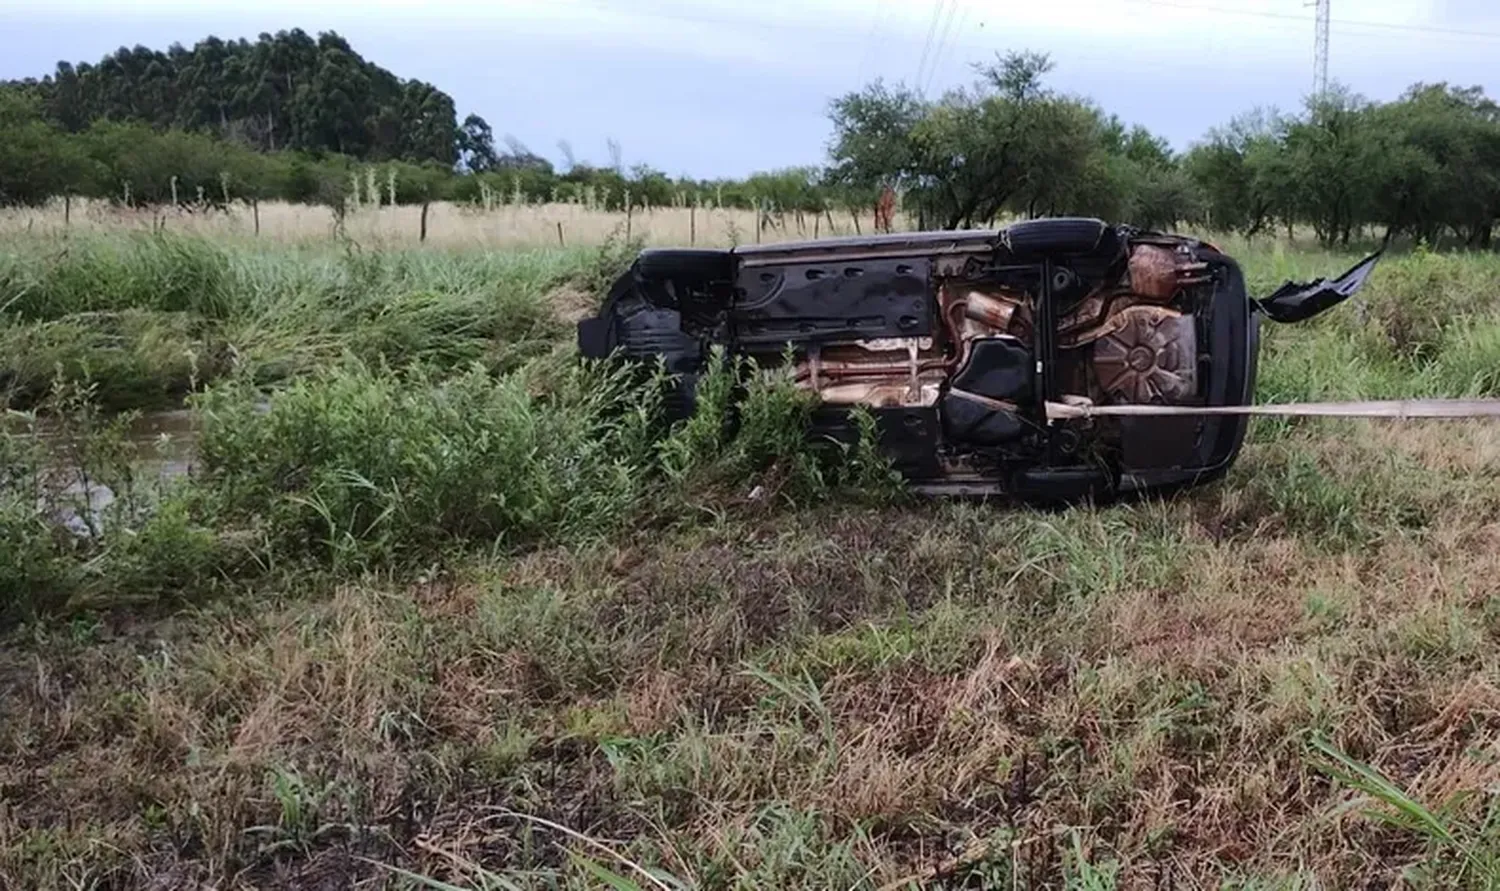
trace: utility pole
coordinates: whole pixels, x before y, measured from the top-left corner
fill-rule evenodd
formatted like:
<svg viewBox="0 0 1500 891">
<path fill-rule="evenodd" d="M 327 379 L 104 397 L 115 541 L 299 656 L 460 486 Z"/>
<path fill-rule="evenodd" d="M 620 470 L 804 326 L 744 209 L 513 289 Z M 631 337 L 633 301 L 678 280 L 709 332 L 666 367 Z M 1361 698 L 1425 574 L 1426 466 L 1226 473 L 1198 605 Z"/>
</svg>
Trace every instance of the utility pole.
<svg viewBox="0 0 1500 891">
<path fill-rule="evenodd" d="M 1316 0 L 1316 27 L 1313 95 L 1318 99 L 1325 97 L 1328 87 L 1328 76 L 1330 13 L 1331 0 Z"/>
</svg>

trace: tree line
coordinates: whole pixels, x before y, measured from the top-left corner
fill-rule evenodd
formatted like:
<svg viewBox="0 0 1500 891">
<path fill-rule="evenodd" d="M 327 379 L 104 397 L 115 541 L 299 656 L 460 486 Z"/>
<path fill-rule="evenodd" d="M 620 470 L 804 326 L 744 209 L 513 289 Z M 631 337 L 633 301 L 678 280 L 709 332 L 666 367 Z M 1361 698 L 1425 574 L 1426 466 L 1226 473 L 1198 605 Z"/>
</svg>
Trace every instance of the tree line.
<svg viewBox="0 0 1500 891">
<path fill-rule="evenodd" d="M 980 67 L 976 84 L 927 101 L 905 86 L 876 83 L 834 101 L 830 179 L 846 183 L 898 182 L 905 190 L 904 202 L 930 225 L 950 228 L 991 221 L 1004 214 L 1031 216 L 1082 213 L 1159 228 L 1188 223 L 1253 235 L 1280 226 L 1308 225 L 1323 244 L 1345 243 L 1368 227 L 1432 242 L 1453 237 L 1472 247 L 1490 247 L 1500 208 L 1500 108 L 1478 87 L 1458 88 L 1445 84 L 1415 84 L 1394 102 L 1374 103 L 1339 87 L 1309 100 L 1297 115 L 1258 110 L 1237 117 L 1180 154 L 1141 127 L 1128 128 L 1086 99 L 1054 93 L 1044 82 L 1052 63 L 1045 54 L 1012 53 Z"/>
<path fill-rule="evenodd" d="M 42 78 L 8 82 L 5 87 L 31 94 L 45 118 L 66 133 L 79 133 L 102 121 L 138 122 L 159 130 L 174 129 L 211 134 L 262 151 L 332 152 L 360 159 L 454 163 L 460 150 L 453 99 L 429 83 L 403 79 L 362 57 L 335 31 L 312 36 L 299 29 L 270 34 L 262 33 L 254 42 L 207 37 L 188 49 L 177 43 L 164 52 L 143 47 L 121 48 L 96 64 L 59 62 L 54 72 Z M 474 116 L 465 125 L 484 127 L 483 120 Z"/>
<path fill-rule="evenodd" d="M 1500 208 L 1500 109 L 1480 88 L 1418 83 L 1394 102 L 1374 103 L 1339 87 L 1310 100 L 1296 113 L 1255 110 L 1214 129 L 1184 153 L 1141 126 L 1128 126 L 1087 98 L 1056 92 L 1045 81 L 1053 63 L 1043 54 L 1017 51 L 976 67 L 975 82 L 930 100 L 903 84 L 874 83 L 832 101 L 829 163 L 714 181 L 672 176 L 646 165 L 625 166 L 613 141 L 608 165 L 578 160 L 565 142 L 561 168 L 508 137 L 500 148 L 488 123 L 474 114 L 458 123 L 451 99 L 430 85 L 400 79 L 363 59 L 337 34 L 308 35 L 295 29 L 249 42 L 208 38 L 189 49 L 122 49 L 95 66 L 62 64 L 46 79 L 0 84 L 0 204 L 37 204 L 59 196 L 89 196 L 137 206 L 192 203 L 214 206 L 270 200 L 326 204 L 341 212 L 351 201 L 408 204 L 447 200 L 485 205 L 568 201 L 607 210 L 689 204 L 760 209 L 769 225 L 789 215 L 868 210 L 888 187 L 923 228 L 976 226 L 1015 216 L 1086 214 L 1157 228 L 1194 225 L 1253 234 L 1303 225 L 1326 244 L 1345 242 L 1375 226 L 1386 235 L 1490 247 Z"/>
</svg>

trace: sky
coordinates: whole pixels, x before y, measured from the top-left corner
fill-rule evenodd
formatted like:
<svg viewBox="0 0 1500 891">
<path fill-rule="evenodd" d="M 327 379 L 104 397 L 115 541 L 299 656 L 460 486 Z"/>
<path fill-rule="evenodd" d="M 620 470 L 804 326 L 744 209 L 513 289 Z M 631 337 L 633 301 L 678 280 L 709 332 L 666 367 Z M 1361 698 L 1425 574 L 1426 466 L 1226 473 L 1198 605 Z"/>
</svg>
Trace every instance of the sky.
<svg viewBox="0 0 1500 891">
<path fill-rule="evenodd" d="M 878 77 L 921 85 L 929 96 L 973 80 L 973 65 L 1015 48 L 1049 52 L 1056 66 L 1047 80 L 1054 89 L 1089 97 L 1127 122 L 1142 124 L 1184 150 L 1210 128 L 1255 107 L 1295 110 L 1312 85 L 1314 47 L 1311 0 L 808 0 L 313 0 L 258 0 L 254 3 L 186 0 L 0 0 L 0 79 L 47 74 L 59 60 L 92 62 L 121 46 L 191 44 L 210 33 L 226 39 L 297 27 L 340 32 L 362 55 L 403 77 L 428 80 L 454 97 L 460 117 L 472 111 L 541 155 L 560 161 L 559 139 L 568 141 L 578 159 L 608 164 L 607 141 L 620 143 L 624 164 L 646 163 L 670 173 L 713 178 L 826 160 L 829 101 Z M 1416 81 L 1478 85 L 1500 95 L 1500 4 L 1491 0 L 1332 0 L 1330 78 L 1371 99 L 1392 99 Z"/>
</svg>

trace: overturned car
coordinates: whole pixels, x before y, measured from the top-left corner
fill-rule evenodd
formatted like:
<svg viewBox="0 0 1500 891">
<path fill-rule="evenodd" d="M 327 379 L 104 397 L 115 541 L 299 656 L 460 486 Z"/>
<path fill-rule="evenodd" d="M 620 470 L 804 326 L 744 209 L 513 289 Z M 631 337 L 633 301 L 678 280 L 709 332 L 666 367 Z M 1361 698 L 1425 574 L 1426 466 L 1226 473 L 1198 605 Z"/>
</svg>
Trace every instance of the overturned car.
<svg viewBox="0 0 1500 891">
<path fill-rule="evenodd" d="M 937 494 L 1006 494 L 1030 500 L 1072 500 L 1178 488 L 1220 478 L 1237 458 L 1249 418 L 1213 412 L 1215 407 L 1249 405 L 1253 396 L 1261 316 L 1285 323 L 1308 319 L 1355 293 L 1375 266 L 1378 252 L 1335 280 L 1288 284 L 1262 300 L 1251 299 L 1237 263 L 1208 242 L 1080 218 L 1027 221 L 999 230 L 906 233 L 713 250 L 648 250 L 615 282 L 598 316 L 579 323 L 579 347 L 584 356 L 658 362 L 679 377 L 680 411 L 691 409 L 693 386 L 715 344 L 769 366 L 791 357 L 797 385 L 818 395 L 814 433 L 848 440 L 856 436 L 849 409 L 864 405 L 876 419 L 881 448 L 914 488 Z M 1198 407 L 1193 411 L 1112 415 L 1110 406 Z"/>
</svg>

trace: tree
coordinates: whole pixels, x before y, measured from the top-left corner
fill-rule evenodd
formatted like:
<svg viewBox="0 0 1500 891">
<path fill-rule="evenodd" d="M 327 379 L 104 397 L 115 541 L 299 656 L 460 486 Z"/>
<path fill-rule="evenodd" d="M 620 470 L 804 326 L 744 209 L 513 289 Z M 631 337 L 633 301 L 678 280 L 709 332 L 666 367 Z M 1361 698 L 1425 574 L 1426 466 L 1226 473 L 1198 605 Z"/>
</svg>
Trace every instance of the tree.
<svg viewBox="0 0 1500 891">
<path fill-rule="evenodd" d="M 876 188 L 888 182 L 903 184 L 915 178 L 918 152 L 913 133 L 916 126 L 929 112 L 929 107 L 915 92 L 903 85 L 889 87 L 880 79 L 861 90 L 837 99 L 830 105 L 834 136 L 830 150 L 832 179 L 836 182 L 855 187 Z"/>
<path fill-rule="evenodd" d="M 0 89 L 0 205 L 40 205 L 53 197 L 89 191 L 97 177 L 96 169 L 79 147 L 62 132 L 43 120 L 35 98 L 14 89 Z"/>
<path fill-rule="evenodd" d="M 1477 88 L 1457 89 L 1444 84 L 1416 84 L 1399 100 L 1371 110 L 1371 126 L 1380 161 L 1374 172 L 1373 215 L 1391 234 L 1403 232 L 1432 242 L 1450 228 L 1470 246 L 1489 247 L 1496 218 L 1500 215 L 1500 115 L 1495 104 Z"/>
<path fill-rule="evenodd" d="M 212 35 L 187 48 L 175 44 L 163 52 L 143 47 L 122 47 L 93 65 L 59 63 L 54 73 L 32 84 L 46 119 L 68 133 L 79 133 L 98 121 L 141 123 L 159 130 L 173 128 L 212 134 L 270 151 L 291 147 L 313 152 L 334 151 L 372 159 L 403 158 L 452 164 L 457 160 L 456 118 L 451 97 L 427 83 L 403 80 L 360 57 L 345 39 L 331 31 L 312 36 L 298 29 L 262 34 L 254 41 L 226 41 Z"/>
<path fill-rule="evenodd" d="M 903 86 L 889 87 L 879 81 L 833 102 L 832 182 L 865 190 L 887 184 L 901 185 L 922 223 L 952 228 L 990 221 L 1007 209 L 1031 216 L 1087 210 L 1118 209 L 1126 170 L 1109 155 L 1109 123 L 1091 103 L 1047 90 L 1042 78 L 1053 66 L 1047 55 L 1014 51 L 977 68 L 978 80 L 972 87 L 953 91 L 932 103 Z M 1117 127 L 1117 155 L 1163 153 L 1165 144 L 1143 131 L 1128 133 Z"/>
<path fill-rule="evenodd" d="M 483 118 L 475 114 L 470 114 L 464 120 L 457 133 L 457 149 L 458 163 L 461 169 L 470 172 L 483 172 L 494 168 L 498 162 L 492 128 Z"/>
<path fill-rule="evenodd" d="M 1206 141 L 1191 148 L 1184 161 L 1184 168 L 1200 190 L 1204 201 L 1203 217 L 1211 227 L 1254 235 L 1273 223 L 1278 214 L 1291 215 L 1293 189 L 1284 153 L 1283 141 L 1287 122 L 1274 111 L 1256 110 L 1231 120 L 1226 126 L 1211 130 Z"/>
<path fill-rule="evenodd" d="M 1378 147 L 1371 137 L 1369 103 L 1345 90 L 1337 87 L 1323 96 L 1309 99 L 1307 117 L 1292 124 L 1286 131 L 1285 146 L 1292 173 L 1290 198 L 1299 218 L 1310 221 L 1320 242 L 1329 246 L 1336 241 L 1347 245 L 1354 229 L 1369 219 L 1372 211 L 1371 190 L 1380 161 Z"/>
</svg>

